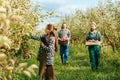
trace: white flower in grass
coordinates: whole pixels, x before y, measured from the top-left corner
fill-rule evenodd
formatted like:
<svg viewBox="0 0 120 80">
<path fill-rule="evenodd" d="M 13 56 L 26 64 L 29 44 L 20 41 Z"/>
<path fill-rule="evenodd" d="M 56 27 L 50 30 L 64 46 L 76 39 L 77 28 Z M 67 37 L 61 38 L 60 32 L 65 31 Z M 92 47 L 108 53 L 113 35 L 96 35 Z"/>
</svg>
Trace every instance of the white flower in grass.
<svg viewBox="0 0 120 80">
<path fill-rule="evenodd" d="M 36 74 L 34 70 L 30 67 L 26 69 L 28 70 L 27 71 L 31 72 L 31 75 L 32 73 L 35 77 L 36 75 Z"/>
<path fill-rule="evenodd" d="M 29 71 L 25 70 L 24 69 L 23 74 L 29 77 L 31 77 L 31 73 Z"/>
<path fill-rule="evenodd" d="M 33 63 L 30 67 L 31 69 L 35 69 L 36 68 L 37 70 L 38 66 L 34 64 Z"/>
<path fill-rule="evenodd" d="M 28 63 L 20 63 L 18 67 L 19 68 L 26 67 Z"/>
</svg>

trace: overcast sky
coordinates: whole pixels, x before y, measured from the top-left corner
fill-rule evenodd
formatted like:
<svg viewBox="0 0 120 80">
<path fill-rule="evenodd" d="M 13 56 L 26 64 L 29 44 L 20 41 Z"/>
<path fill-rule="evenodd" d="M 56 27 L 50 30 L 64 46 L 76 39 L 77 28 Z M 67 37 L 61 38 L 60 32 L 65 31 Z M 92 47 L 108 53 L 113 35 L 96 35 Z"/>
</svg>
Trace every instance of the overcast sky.
<svg viewBox="0 0 120 80">
<path fill-rule="evenodd" d="M 76 9 L 79 9 L 84 11 L 88 8 L 96 7 L 98 4 L 99 0 L 34 0 L 30 0 L 34 3 L 36 3 L 41 5 L 44 11 L 51 12 L 52 12 L 52 11 L 57 13 L 61 16 L 63 17 L 67 14 L 73 14 Z M 60 18 L 51 18 L 47 20 L 43 23 L 40 23 L 39 27 L 41 28 L 45 26 L 45 25 L 49 23 L 53 23 L 53 24 L 60 21 Z M 100 0 L 101 1 L 107 1 L 105 0 Z"/>
</svg>

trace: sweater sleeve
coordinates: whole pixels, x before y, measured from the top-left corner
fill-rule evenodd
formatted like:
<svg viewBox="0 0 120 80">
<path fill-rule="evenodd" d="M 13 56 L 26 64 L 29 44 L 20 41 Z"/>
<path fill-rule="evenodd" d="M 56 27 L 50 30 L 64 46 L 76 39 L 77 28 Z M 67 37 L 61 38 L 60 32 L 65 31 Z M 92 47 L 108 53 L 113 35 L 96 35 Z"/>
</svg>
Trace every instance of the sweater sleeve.
<svg viewBox="0 0 120 80">
<path fill-rule="evenodd" d="M 38 41 L 42 41 L 42 38 L 45 37 L 45 34 L 43 34 L 39 36 L 35 36 L 31 35 L 31 39 L 38 40 Z"/>
<path fill-rule="evenodd" d="M 89 38 L 89 32 L 87 32 L 86 35 L 86 41 L 90 40 L 89 39 L 88 36 Z"/>
<path fill-rule="evenodd" d="M 32 39 L 40 41 L 41 39 L 41 37 L 35 36 L 31 36 Z"/>
<path fill-rule="evenodd" d="M 60 31 L 61 33 L 61 29 L 58 33 L 58 38 L 61 38 L 61 34 Z"/>
<path fill-rule="evenodd" d="M 68 35 L 67 33 L 69 40 L 71 36 L 71 33 L 68 29 Z"/>
<path fill-rule="evenodd" d="M 98 42 L 99 40 L 102 44 L 102 37 L 100 32 L 98 32 Z"/>
</svg>

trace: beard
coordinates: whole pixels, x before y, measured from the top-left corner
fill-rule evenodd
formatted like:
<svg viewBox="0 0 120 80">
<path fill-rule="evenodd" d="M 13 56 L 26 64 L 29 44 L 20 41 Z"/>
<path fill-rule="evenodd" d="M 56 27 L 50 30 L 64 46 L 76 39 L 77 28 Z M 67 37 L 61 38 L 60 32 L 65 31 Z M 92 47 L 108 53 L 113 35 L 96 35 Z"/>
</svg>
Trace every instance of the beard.
<svg viewBox="0 0 120 80">
<path fill-rule="evenodd" d="M 94 31 L 96 29 L 90 28 L 91 31 Z"/>
</svg>

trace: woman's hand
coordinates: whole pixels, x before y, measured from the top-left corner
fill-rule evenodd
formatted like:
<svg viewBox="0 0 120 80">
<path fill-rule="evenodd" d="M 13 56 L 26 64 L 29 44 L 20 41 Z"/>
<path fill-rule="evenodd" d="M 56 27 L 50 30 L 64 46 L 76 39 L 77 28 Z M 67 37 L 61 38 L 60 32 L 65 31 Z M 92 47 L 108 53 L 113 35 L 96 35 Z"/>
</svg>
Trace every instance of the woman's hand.
<svg viewBox="0 0 120 80">
<path fill-rule="evenodd" d="M 43 42 L 40 42 L 40 46 L 44 46 Z"/>
<path fill-rule="evenodd" d="M 59 41 L 61 38 L 58 38 Z"/>
</svg>

